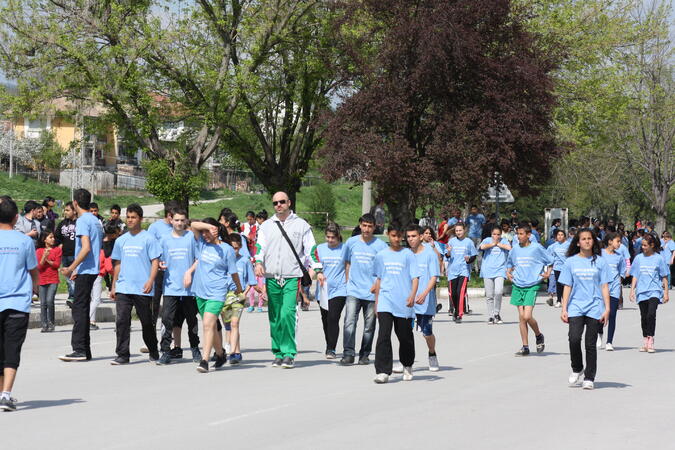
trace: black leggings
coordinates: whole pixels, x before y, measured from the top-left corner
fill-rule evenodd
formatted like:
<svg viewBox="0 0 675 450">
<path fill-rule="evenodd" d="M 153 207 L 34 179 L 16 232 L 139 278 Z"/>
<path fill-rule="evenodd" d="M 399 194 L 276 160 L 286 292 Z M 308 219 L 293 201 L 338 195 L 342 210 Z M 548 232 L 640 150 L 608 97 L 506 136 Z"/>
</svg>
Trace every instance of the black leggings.
<svg viewBox="0 0 675 450">
<path fill-rule="evenodd" d="M 582 336 L 585 326 L 586 330 L 585 337 L 586 363 L 586 368 L 584 372 L 584 379 L 594 381 L 597 368 L 597 357 L 596 342 L 598 334 L 598 329 L 602 326 L 598 320 L 587 316 L 578 316 L 576 317 L 569 317 L 569 334 L 568 332 L 571 363 L 573 372 L 578 373 L 583 369 L 583 357 L 581 345 Z"/>
<path fill-rule="evenodd" d="M 340 296 L 329 299 L 329 310 L 327 311 L 321 309 L 322 319 L 326 344 L 326 351 L 335 351 L 337 342 L 339 337 L 340 327 L 340 318 L 346 302 L 346 297 Z"/>
<path fill-rule="evenodd" d="M 564 286 L 559 280 L 560 279 L 561 271 L 554 271 L 556 284 L 556 292 L 557 302 L 560 303 L 562 302 L 562 298 L 563 294 Z"/>
<path fill-rule="evenodd" d="M 656 313 L 659 303 L 659 298 L 649 298 L 651 299 L 640 301 L 638 304 L 640 309 L 643 337 L 654 337 L 656 324 Z"/>
<path fill-rule="evenodd" d="M 616 319 L 619 302 L 619 299 L 614 297 L 610 297 L 610 312 L 609 317 L 608 330 L 607 343 L 612 343 L 615 331 L 616 323 Z M 602 334 L 602 328 L 599 329 L 600 334 Z"/>
<path fill-rule="evenodd" d="M 454 309 L 454 317 L 462 317 L 464 313 L 465 309 L 465 297 L 466 291 L 467 277 L 461 276 L 451 280 L 449 290 L 450 295 Z"/>
<path fill-rule="evenodd" d="M 391 337 L 392 327 L 399 341 L 399 360 L 404 367 L 409 367 L 413 365 L 415 357 L 414 338 L 412 324 L 412 319 L 396 317 L 388 312 L 379 312 L 377 316 L 379 327 L 376 346 L 375 363 L 376 373 L 383 373 L 391 375 L 393 366 L 393 357 Z"/>
</svg>

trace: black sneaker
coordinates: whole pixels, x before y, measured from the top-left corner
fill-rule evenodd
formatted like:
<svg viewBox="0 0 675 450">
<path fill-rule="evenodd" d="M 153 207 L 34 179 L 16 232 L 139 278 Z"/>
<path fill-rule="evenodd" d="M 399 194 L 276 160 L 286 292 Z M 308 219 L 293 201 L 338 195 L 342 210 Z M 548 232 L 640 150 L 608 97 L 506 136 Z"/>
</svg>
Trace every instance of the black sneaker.
<svg viewBox="0 0 675 450">
<path fill-rule="evenodd" d="M 201 360 L 197 368 L 197 371 L 201 373 L 208 373 L 209 371 L 209 365 L 207 361 L 205 360 Z"/>
<path fill-rule="evenodd" d="M 0 398 L 0 410 L 5 410 L 3 411 L 9 412 L 16 411 L 16 405 L 14 399 Z"/>
<path fill-rule="evenodd" d="M 440 303 L 439 302 L 436 306 L 436 311 L 437 313 L 441 311 L 442 309 L 442 304 Z"/>
<path fill-rule="evenodd" d="M 530 351 L 528 347 L 524 347 L 523 345 L 520 350 L 515 353 L 515 356 L 526 356 L 530 354 Z"/>
<path fill-rule="evenodd" d="M 455 320 L 455 323 L 459 324 L 462 323 L 462 317 L 458 316 Z"/>
<path fill-rule="evenodd" d="M 536 349 L 537 353 L 539 353 L 543 352 L 545 348 L 544 337 L 543 333 L 540 333 L 539 336 L 536 336 Z"/>
<path fill-rule="evenodd" d="M 201 361 L 202 357 L 201 351 L 200 351 L 198 347 L 193 347 L 191 348 L 192 358 L 193 362 L 198 363 Z"/>
<path fill-rule="evenodd" d="M 494 317 L 490 317 L 487 322 L 488 325 L 492 325 L 495 324 L 495 319 Z"/>
<path fill-rule="evenodd" d="M 156 364 L 159 365 L 167 365 L 171 363 L 171 357 L 169 353 L 167 352 L 162 352 L 161 356 L 160 357 L 157 361 Z"/>
<path fill-rule="evenodd" d="M 280 368 L 282 364 L 282 358 L 275 358 L 272 363 L 272 367 L 276 368 Z"/>
<path fill-rule="evenodd" d="M 126 358 L 118 356 L 113 360 L 109 363 L 112 365 L 121 365 L 128 364 L 129 362 L 129 358 Z"/>
<path fill-rule="evenodd" d="M 281 367 L 285 369 L 290 369 L 294 368 L 294 359 L 288 356 L 287 356 L 285 357 L 284 357 L 282 362 Z"/>
<path fill-rule="evenodd" d="M 336 359 L 336 352 L 333 350 L 327 350 L 325 353 L 326 360 L 327 359 Z"/>
<path fill-rule="evenodd" d="M 227 361 L 227 356 L 225 352 L 223 350 L 223 352 L 220 356 L 216 354 L 214 368 L 217 369 L 221 368 Z"/>
<path fill-rule="evenodd" d="M 47 326 L 41 328 L 41 333 L 47 333 L 49 331 Z"/>
<path fill-rule="evenodd" d="M 73 304 L 74 300 L 73 298 L 69 298 L 66 300 L 66 304 L 68 308 L 72 309 Z"/>
<path fill-rule="evenodd" d="M 158 361 L 160 358 L 159 352 L 157 351 L 153 351 L 149 352 L 149 360 L 152 361 Z"/>
<path fill-rule="evenodd" d="M 173 359 L 182 359 L 183 357 L 183 352 L 182 348 L 178 347 L 173 347 L 169 352 L 170 357 Z M 199 360 L 198 360 L 194 362 L 199 362 L 201 359 L 201 353 L 200 356 Z M 193 351 L 193 355 L 194 357 L 194 353 Z"/>
<path fill-rule="evenodd" d="M 55 325 L 52 323 L 48 325 L 48 332 L 54 332 L 55 330 Z"/>
<path fill-rule="evenodd" d="M 371 362 L 370 361 L 368 357 L 369 356 L 362 356 L 364 357 L 360 357 L 358 361 L 358 365 L 367 365 Z"/>
<path fill-rule="evenodd" d="M 495 317 L 495 324 L 503 324 L 503 320 L 501 318 L 499 314 L 498 313 Z"/>
<path fill-rule="evenodd" d="M 58 357 L 63 361 L 70 362 L 74 362 L 87 361 L 87 356 L 85 353 L 79 352 L 72 352 L 72 353 L 62 356 Z"/>
<path fill-rule="evenodd" d="M 100 329 L 98 325 L 94 323 L 90 323 L 90 329 L 91 331 L 95 331 Z"/>
<path fill-rule="evenodd" d="M 340 365 L 346 366 L 353 365 L 355 360 L 354 356 L 343 356 L 340 361 Z"/>
</svg>

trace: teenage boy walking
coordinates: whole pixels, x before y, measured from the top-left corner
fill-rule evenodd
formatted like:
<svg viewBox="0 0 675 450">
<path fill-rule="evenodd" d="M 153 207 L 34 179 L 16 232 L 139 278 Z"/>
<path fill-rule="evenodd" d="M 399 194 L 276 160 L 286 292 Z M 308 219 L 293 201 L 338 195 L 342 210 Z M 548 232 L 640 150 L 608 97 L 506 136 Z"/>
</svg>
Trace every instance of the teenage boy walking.
<svg viewBox="0 0 675 450">
<path fill-rule="evenodd" d="M 507 278 L 513 283 L 510 303 L 518 308 L 519 316 L 519 325 L 522 342 L 522 348 L 514 355 L 519 356 L 527 356 L 530 352 L 528 342 L 528 325 L 533 331 L 536 338 L 536 348 L 538 353 L 542 352 L 545 346 L 544 337 L 540 330 L 537 322 L 533 317 L 533 309 L 535 305 L 537 292 L 541 281 L 549 278 L 552 269 L 553 257 L 538 243 L 531 242 L 531 229 L 529 225 L 523 223 L 518 227 L 517 236 L 519 245 L 513 245 L 507 263 Z"/>
<path fill-rule="evenodd" d="M 129 350 L 131 317 L 131 311 L 134 306 L 141 322 L 143 339 L 149 351 L 151 361 L 156 361 L 160 358 L 157 349 L 157 339 L 152 317 L 151 305 L 154 285 L 158 270 L 161 252 L 159 244 L 155 238 L 148 232 L 141 229 L 143 211 L 140 205 L 132 204 L 127 207 L 126 214 L 128 232 L 116 239 L 111 258 L 114 263 L 113 283 L 110 296 L 116 303 L 116 330 L 117 342 L 116 351 L 117 357 L 110 363 L 115 366 L 129 363 L 130 354 Z"/>
<path fill-rule="evenodd" d="M 374 274 L 373 267 L 375 256 L 381 251 L 387 249 L 387 245 L 381 240 L 374 237 L 375 223 L 375 217 L 370 214 L 365 214 L 359 219 L 360 235 L 351 237 L 344 245 L 342 252 L 342 259 L 344 263 L 347 282 L 347 293 L 345 305 L 344 333 L 343 342 L 344 354 L 339 364 L 346 365 L 354 364 L 355 352 L 356 330 L 359 312 L 363 310 L 364 322 L 364 328 L 358 363 L 362 365 L 368 365 L 376 326 L 374 286 L 376 280 Z"/>
<path fill-rule="evenodd" d="M 10 396 L 20 362 L 20 357 L 28 326 L 32 294 L 38 293 L 38 272 L 35 248 L 32 239 L 23 233 L 13 230 L 18 218 L 18 209 L 16 203 L 8 197 L 1 197 L 0 202 L 0 386 L 2 391 L 0 395 L 0 410 L 9 411 L 16 411 L 16 401 Z"/>
<path fill-rule="evenodd" d="M 413 379 L 412 367 L 415 357 L 414 339 L 412 327 L 412 319 L 414 315 L 413 305 L 418 291 L 419 276 L 418 265 L 414 255 L 410 250 L 402 247 L 401 243 L 403 236 L 403 232 L 394 225 L 389 225 L 387 231 L 390 247 L 379 252 L 376 256 L 374 262 L 374 271 L 376 275 L 375 292 L 375 310 L 378 318 L 379 328 L 376 347 L 375 367 L 376 375 L 373 381 L 378 384 L 387 383 L 392 371 L 393 362 L 391 338 L 392 327 L 399 341 L 399 359 L 403 367 L 403 381 L 409 381 Z"/>
<path fill-rule="evenodd" d="M 453 320 L 457 323 L 461 323 L 465 307 L 466 288 L 469 277 L 469 268 L 476 258 L 477 254 L 476 248 L 472 240 L 465 237 L 465 225 L 460 222 L 455 225 L 455 237 L 449 240 L 446 250 L 446 256 L 449 260 L 449 264 L 447 269 L 449 284 L 449 292 L 454 309 L 453 316 Z"/>
<path fill-rule="evenodd" d="M 77 211 L 75 253 L 76 257 L 70 265 L 61 269 L 61 273 L 67 278 L 75 278 L 74 298 L 72 309 L 73 325 L 71 341 L 73 352 L 59 358 L 65 362 L 75 361 L 87 361 L 92 359 L 90 344 L 90 309 L 92 289 L 100 270 L 100 253 L 103 237 L 103 230 L 101 222 L 89 211 L 91 198 L 90 192 L 84 189 L 76 189 L 73 195 L 73 205 Z"/>
</svg>

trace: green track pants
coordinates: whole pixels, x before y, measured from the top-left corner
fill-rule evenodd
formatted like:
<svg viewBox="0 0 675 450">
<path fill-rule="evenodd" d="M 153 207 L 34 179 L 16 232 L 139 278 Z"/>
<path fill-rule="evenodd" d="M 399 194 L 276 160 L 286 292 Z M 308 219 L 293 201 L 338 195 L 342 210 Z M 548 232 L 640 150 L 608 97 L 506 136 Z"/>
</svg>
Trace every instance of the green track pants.
<svg viewBox="0 0 675 450">
<path fill-rule="evenodd" d="M 296 340 L 295 338 L 298 318 L 297 315 L 297 301 L 298 279 L 294 278 L 286 279 L 283 287 L 275 278 L 267 278 L 266 283 L 268 302 L 268 311 L 272 348 L 275 358 L 281 358 L 288 357 L 295 358 L 297 351 Z"/>
</svg>

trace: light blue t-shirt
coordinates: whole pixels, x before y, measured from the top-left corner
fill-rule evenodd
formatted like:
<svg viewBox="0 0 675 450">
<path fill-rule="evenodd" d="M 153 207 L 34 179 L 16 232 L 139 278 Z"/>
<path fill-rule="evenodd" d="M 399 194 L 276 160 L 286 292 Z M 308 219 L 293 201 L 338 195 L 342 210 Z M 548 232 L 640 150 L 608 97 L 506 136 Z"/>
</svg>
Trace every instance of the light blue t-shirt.
<svg viewBox="0 0 675 450">
<path fill-rule="evenodd" d="M 468 277 L 469 275 L 469 266 L 466 261 L 465 257 L 477 256 L 477 251 L 473 242 L 468 238 L 459 239 L 455 237 L 448 242 L 448 247 L 451 247 L 451 251 L 449 259 L 449 265 L 447 270 L 448 274 L 448 279 L 451 280 L 461 276 Z"/>
<path fill-rule="evenodd" d="M 609 284 L 610 296 L 619 299 L 621 292 L 621 279 L 625 273 L 626 269 L 626 263 L 624 257 L 616 251 L 610 255 L 604 248 L 602 251 L 602 257 L 609 267 L 612 279 Z"/>
<path fill-rule="evenodd" d="M 477 239 L 481 237 L 482 232 L 482 228 L 486 221 L 485 216 L 479 213 L 477 214 L 471 214 L 467 217 L 466 222 L 469 228 L 468 236 L 473 239 Z"/>
<path fill-rule="evenodd" d="M 530 287 L 540 283 L 542 279 L 540 275 L 544 272 L 545 267 L 553 265 L 553 258 L 540 244 L 532 243 L 524 248 L 519 245 L 513 246 L 511 251 L 507 260 L 507 268 L 514 267 L 513 273 L 513 283 L 517 286 L 523 288 Z"/>
<path fill-rule="evenodd" d="M 184 287 L 183 280 L 184 275 L 193 264 L 196 258 L 197 250 L 197 245 L 192 231 L 187 230 L 184 235 L 180 237 L 175 237 L 172 232 L 164 236 L 161 241 L 162 255 L 162 260 L 166 263 L 167 267 L 164 273 L 163 286 L 163 291 L 164 295 L 173 296 L 193 296 L 191 289 Z"/>
<path fill-rule="evenodd" d="M 387 244 L 378 238 L 374 238 L 368 243 L 363 242 L 360 236 L 353 236 L 346 241 L 342 250 L 342 257 L 343 263 L 350 263 L 347 287 L 347 295 L 359 299 L 372 301 L 376 300 L 370 290 L 375 281 L 374 262 L 375 256 L 381 251 L 388 248 Z"/>
<path fill-rule="evenodd" d="M 655 253 L 648 257 L 641 253 L 635 257 L 631 266 L 630 275 L 637 278 L 637 284 L 635 289 L 637 302 L 648 300 L 651 298 L 657 298 L 661 303 L 663 296 L 663 286 L 662 279 L 668 276 L 668 268 L 660 254 Z"/>
<path fill-rule="evenodd" d="M 253 270 L 253 266 L 249 258 L 240 254 L 237 256 L 235 252 L 236 262 L 235 262 L 242 290 L 246 290 L 246 286 L 254 286 L 258 284 Z M 236 290 L 236 285 L 230 276 L 228 276 L 228 288 L 231 292 Z"/>
<path fill-rule="evenodd" d="M 455 217 L 451 217 L 447 222 L 447 226 L 451 226 L 456 224 L 460 222 L 460 219 L 459 219 Z"/>
<path fill-rule="evenodd" d="M 541 235 L 540 234 L 537 230 L 533 229 L 531 231 L 531 236 L 530 240 L 534 242 L 540 243 L 541 239 Z M 532 239 L 533 238 L 535 239 Z"/>
<path fill-rule="evenodd" d="M 567 259 L 566 254 L 569 248 L 570 241 L 566 241 L 562 243 L 556 241 L 547 248 L 547 250 L 553 258 L 553 270 L 557 271 L 561 271 L 564 266 L 566 259 Z"/>
<path fill-rule="evenodd" d="M 419 281 L 417 295 L 420 295 L 426 289 L 429 282 L 432 277 L 440 277 L 440 266 L 438 257 L 431 247 L 423 246 L 424 250 L 420 253 L 413 253 L 418 267 Z M 414 312 L 417 314 L 430 315 L 432 316 L 436 314 L 436 305 L 437 301 L 435 285 L 426 297 L 423 304 L 414 303 Z"/>
<path fill-rule="evenodd" d="M 374 268 L 376 277 L 380 279 L 380 288 L 377 307 L 377 312 L 388 312 L 396 317 L 405 318 L 412 318 L 414 314 L 414 308 L 405 306 L 411 291 L 413 279 L 420 276 L 417 262 L 413 253 L 407 247 L 397 251 L 386 248 L 378 253 L 374 260 Z"/>
<path fill-rule="evenodd" d="M 642 253 L 642 245 L 641 247 L 642 242 L 642 238 L 638 238 L 632 243 L 634 251 L 634 252 L 636 255 Z"/>
<path fill-rule="evenodd" d="M 347 296 L 347 291 L 344 264 L 342 259 L 343 245 L 342 243 L 331 249 L 326 242 L 316 246 L 318 260 L 322 265 L 322 270 L 326 280 L 329 299 Z"/>
<path fill-rule="evenodd" d="M 509 252 L 497 246 L 482 251 L 483 255 L 480 272 L 480 277 L 484 278 L 488 278 L 506 277 L 506 264 Z M 479 247 L 493 242 L 492 237 L 488 237 L 481 242 Z M 507 239 L 502 238 L 499 244 L 506 245 L 510 245 Z"/>
<path fill-rule="evenodd" d="M 587 316 L 599 320 L 605 310 L 604 301 L 602 295 L 602 285 L 611 283 L 612 277 L 609 267 L 604 258 L 596 256 L 595 260 L 577 254 L 567 259 L 562 269 L 558 282 L 571 287 L 571 291 L 567 307 L 569 317 Z"/>
<path fill-rule="evenodd" d="M 142 230 L 135 235 L 130 232 L 125 233 L 116 239 L 111 256 L 112 260 L 120 261 L 120 272 L 115 287 L 116 293 L 135 295 L 152 296 L 154 292 L 154 282 L 150 292 L 146 293 L 143 292 L 143 287 L 149 278 L 151 273 L 152 259 L 158 259 L 161 255 L 161 248 L 159 242 L 147 231 Z"/>
<path fill-rule="evenodd" d="M 236 259 L 234 250 L 230 245 L 225 243 L 217 244 L 208 243 L 200 237 L 198 245 L 197 257 L 199 261 L 196 268 L 192 285 L 192 291 L 196 296 L 205 300 L 211 300 L 224 302 L 229 289 L 228 277 L 237 272 Z"/>
<path fill-rule="evenodd" d="M 11 230 L 0 230 L 0 312 L 10 309 L 27 313 L 30 313 L 32 294 L 32 279 L 29 272 L 37 266 L 35 246 L 32 239 L 19 231 Z"/>
<path fill-rule="evenodd" d="M 169 223 L 167 223 L 163 220 L 159 220 L 154 222 L 149 226 L 147 231 L 159 242 L 164 237 L 168 234 L 171 234 L 173 229 L 172 225 Z"/>
<path fill-rule="evenodd" d="M 673 251 L 675 253 L 675 243 L 672 239 L 667 241 L 661 240 L 662 249 L 660 253 L 663 259 L 667 266 L 669 266 Z"/>
<path fill-rule="evenodd" d="M 616 252 L 620 254 L 625 259 L 623 260 L 628 261 L 629 264 L 630 262 L 630 253 L 627 246 L 626 246 L 622 243 L 618 250 Z M 624 273 L 622 273 L 621 276 L 624 277 Z"/>
<path fill-rule="evenodd" d="M 88 236 L 90 241 L 91 250 L 85 258 L 76 269 L 76 274 L 89 274 L 98 275 L 100 271 L 100 252 L 103 236 L 103 230 L 101 222 L 91 213 L 86 212 L 76 220 L 76 227 L 75 258 L 81 250 L 81 236 Z"/>
</svg>

